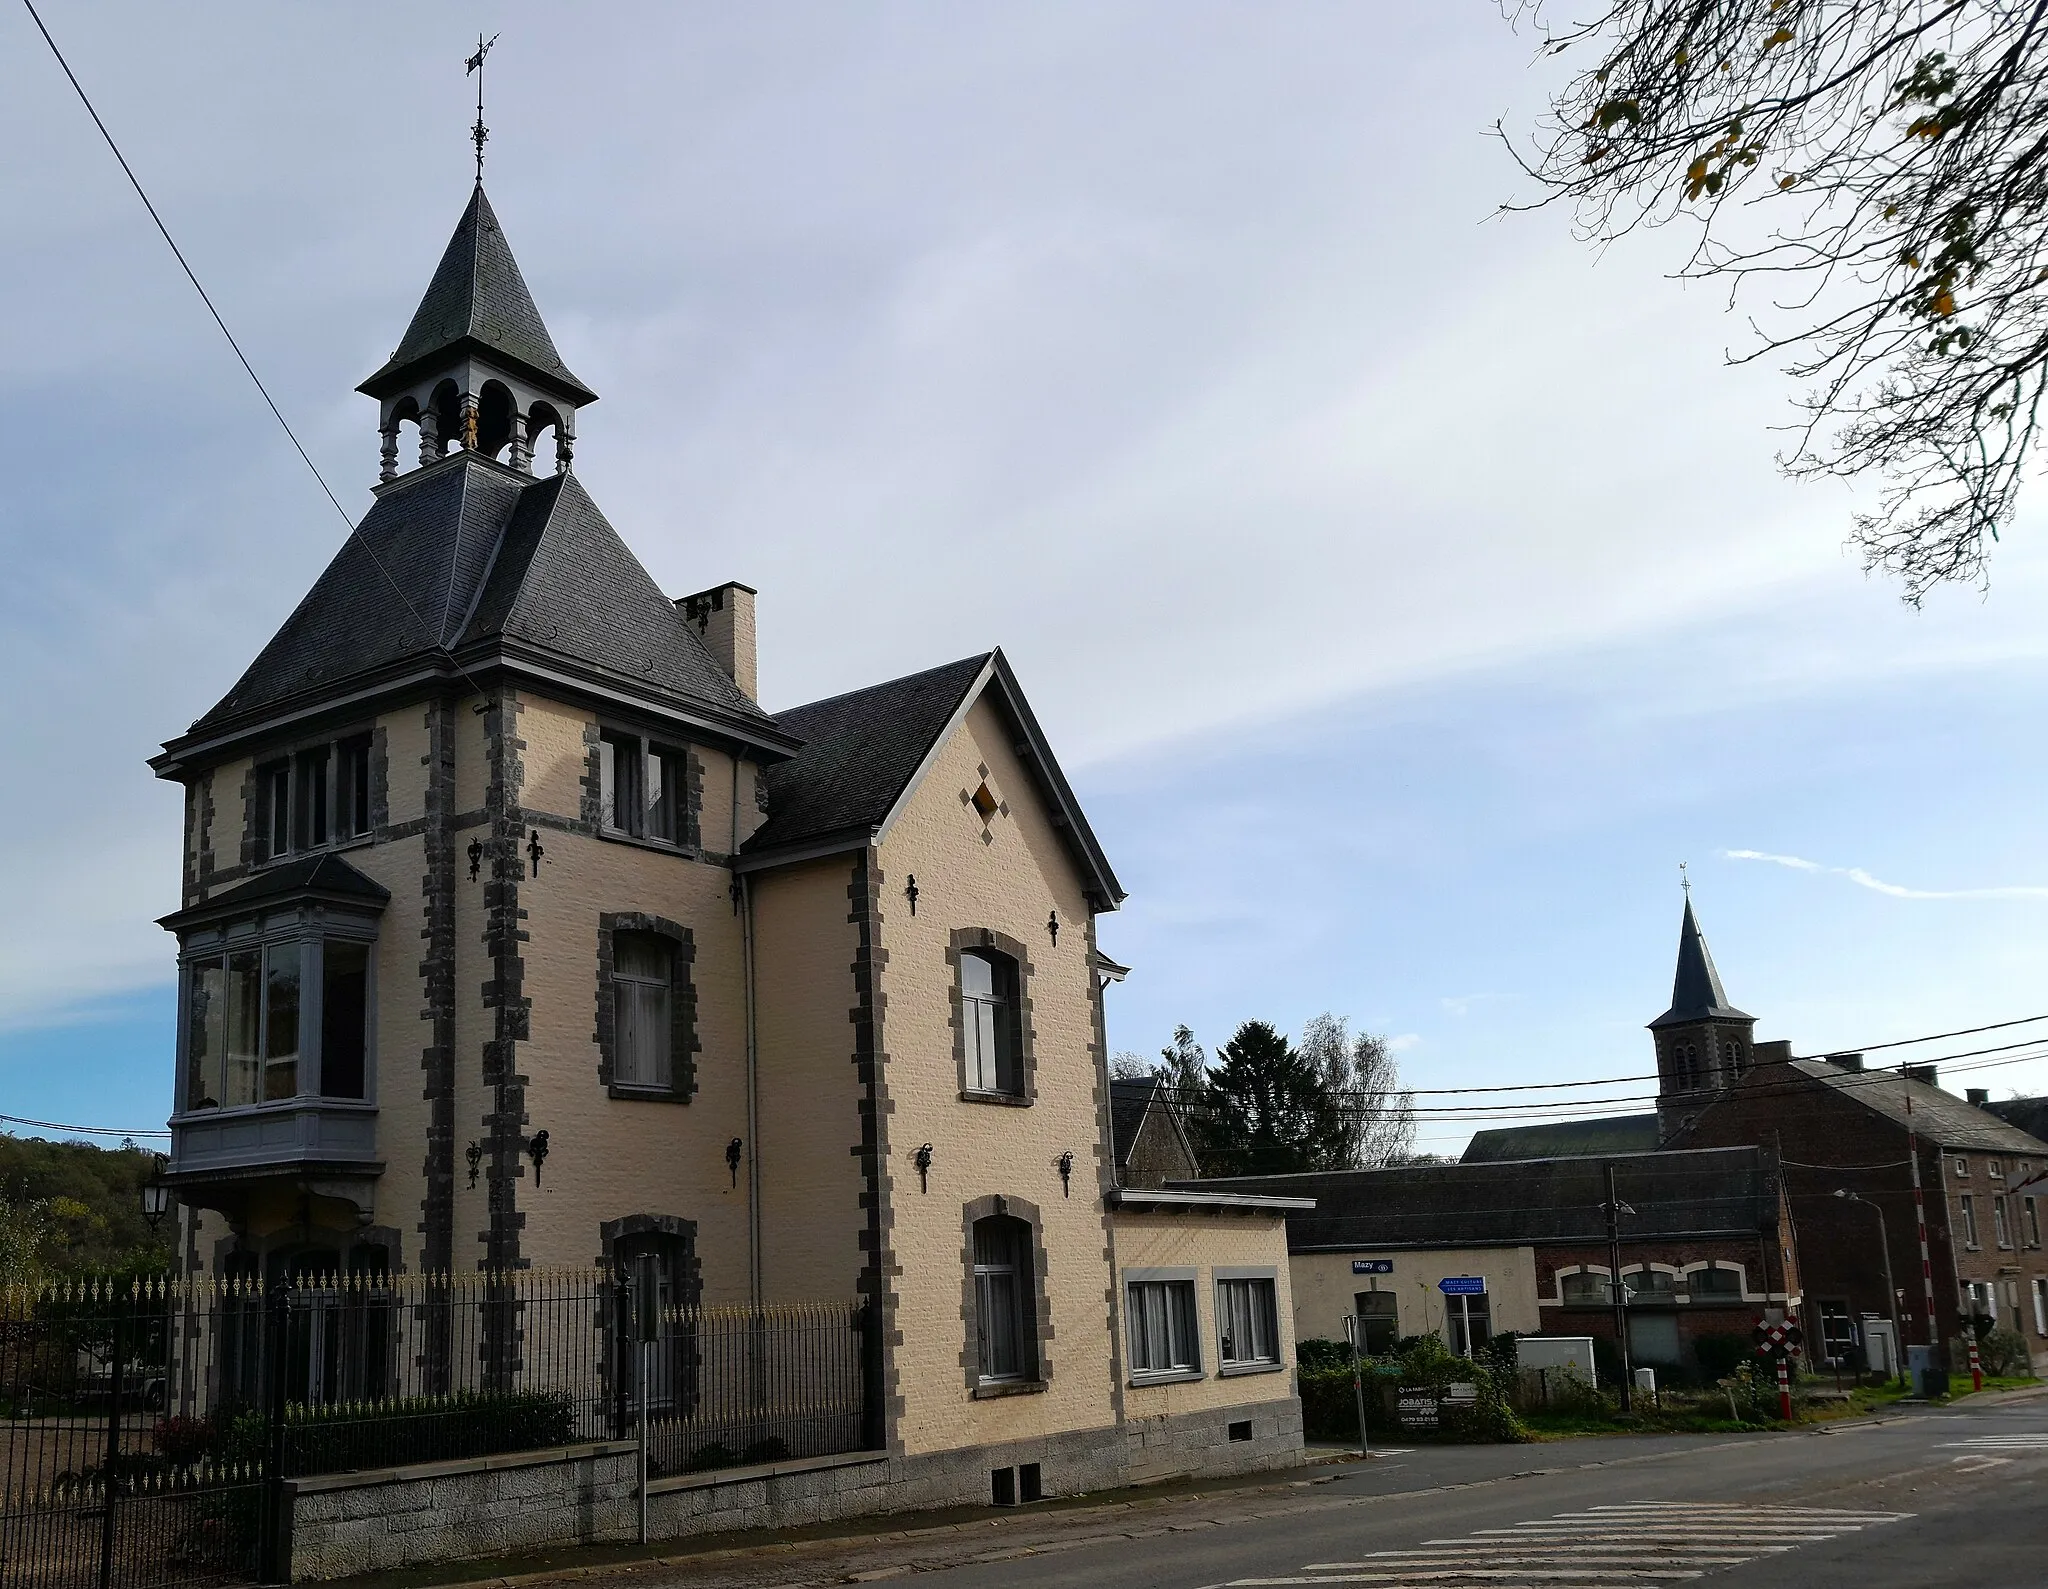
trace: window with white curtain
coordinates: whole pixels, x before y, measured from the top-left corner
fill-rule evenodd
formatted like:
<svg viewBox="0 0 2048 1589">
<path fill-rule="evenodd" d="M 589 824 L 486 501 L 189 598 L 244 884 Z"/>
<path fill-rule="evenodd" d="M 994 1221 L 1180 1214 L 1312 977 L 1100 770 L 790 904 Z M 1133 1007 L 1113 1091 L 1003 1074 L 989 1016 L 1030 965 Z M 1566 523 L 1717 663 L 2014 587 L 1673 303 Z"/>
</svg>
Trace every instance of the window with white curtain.
<svg viewBox="0 0 2048 1589">
<path fill-rule="evenodd" d="M 1194 1279 L 1190 1277 L 1132 1280 L 1126 1284 L 1126 1320 L 1132 1376 L 1139 1378 L 1149 1375 L 1186 1374 L 1200 1372 L 1200 1360 Z"/>
<path fill-rule="evenodd" d="M 671 1085 L 671 1021 L 674 950 L 668 940 L 652 933 L 618 932 L 613 938 L 613 974 L 616 1032 L 614 1081 L 618 1086 L 664 1089 Z"/>
<path fill-rule="evenodd" d="M 1274 1280 L 1267 1278 L 1224 1278 L 1217 1281 L 1217 1318 L 1221 1363 L 1227 1369 L 1278 1364 L 1279 1354 Z"/>
</svg>

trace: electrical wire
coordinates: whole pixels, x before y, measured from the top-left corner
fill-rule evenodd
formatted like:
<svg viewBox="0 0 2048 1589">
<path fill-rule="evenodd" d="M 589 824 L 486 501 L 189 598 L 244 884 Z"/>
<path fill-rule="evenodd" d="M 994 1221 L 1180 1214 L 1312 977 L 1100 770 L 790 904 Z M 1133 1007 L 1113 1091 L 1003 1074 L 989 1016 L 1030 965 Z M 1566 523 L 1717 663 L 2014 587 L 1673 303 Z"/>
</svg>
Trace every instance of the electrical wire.
<svg viewBox="0 0 2048 1589">
<path fill-rule="evenodd" d="M 31 0 L 23 0 L 24 7 L 166 244 L 264 402 L 365 555 L 393 591 L 433 650 L 440 652 L 479 696 L 484 694 L 481 685 L 454 656 L 443 634 L 435 634 L 348 514 L 266 387 L 184 254 Z"/>
<path fill-rule="evenodd" d="M 0 1114 L 0 1122 L 28 1126 L 77 1134 L 128 1137 L 168 1137 L 172 1134 L 167 1130 L 125 1130 L 52 1122 L 4 1114 Z"/>
</svg>

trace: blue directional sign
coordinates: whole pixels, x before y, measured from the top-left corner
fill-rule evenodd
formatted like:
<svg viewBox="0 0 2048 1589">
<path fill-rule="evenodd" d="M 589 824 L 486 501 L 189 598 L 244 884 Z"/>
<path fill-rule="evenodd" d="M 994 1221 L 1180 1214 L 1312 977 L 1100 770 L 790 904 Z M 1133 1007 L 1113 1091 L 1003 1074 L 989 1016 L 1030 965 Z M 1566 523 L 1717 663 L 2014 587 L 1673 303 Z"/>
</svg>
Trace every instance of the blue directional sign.
<svg viewBox="0 0 2048 1589">
<path fill-rule="evenodd" d="M 1486 1295 L 1486 1282 L 1484 1277 L 1458 1276 L 1439 1279 L 1438 1288 L 1444 1295 Z"/>
<path fill-rule="evenodd" d="M 1394 1261 L 1389 1259 L 1353 1259 L 1350 1271 L 1355 1275 L 1391 1275 L 1394 1271 Z"/>
</svg>

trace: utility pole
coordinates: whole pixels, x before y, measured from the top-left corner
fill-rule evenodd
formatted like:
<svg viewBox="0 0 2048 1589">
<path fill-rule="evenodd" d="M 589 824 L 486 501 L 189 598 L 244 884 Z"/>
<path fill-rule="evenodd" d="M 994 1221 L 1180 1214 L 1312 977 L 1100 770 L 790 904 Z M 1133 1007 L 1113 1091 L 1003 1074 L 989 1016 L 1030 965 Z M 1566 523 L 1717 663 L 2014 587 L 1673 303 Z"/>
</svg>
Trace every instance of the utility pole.
<svg viewBox="0 0 2048 1589">
<path fill-rule="evenodd" d="M 1917 1146 L 1917 1129 L 1912 1108 L 1911 1080 L 1902 1064 L 1900 1071 L 1907 1126 L 1912 1189 L 1914 1197 L 1925 1306 L 1927 1339 L 1931 1358 L 1940 1348 L 1921 1167 Z"/>
<path fill-rule="evenodd" d="M 1627 1331 L 1626 1290 L 1622 1280 L 1619 1217 L 1625 1207 L 1618 1199 L 1615 1166 L 1610 1162 L 1605 1168 L 1607 1198 L 1605 1205 L 1610 1262 L 1610 1282 L 1616 1338 L 1621 1364 L 1620 1407 L 1624 1414 L 1632 1413 L 1632 1389 Z"/>
</svg>

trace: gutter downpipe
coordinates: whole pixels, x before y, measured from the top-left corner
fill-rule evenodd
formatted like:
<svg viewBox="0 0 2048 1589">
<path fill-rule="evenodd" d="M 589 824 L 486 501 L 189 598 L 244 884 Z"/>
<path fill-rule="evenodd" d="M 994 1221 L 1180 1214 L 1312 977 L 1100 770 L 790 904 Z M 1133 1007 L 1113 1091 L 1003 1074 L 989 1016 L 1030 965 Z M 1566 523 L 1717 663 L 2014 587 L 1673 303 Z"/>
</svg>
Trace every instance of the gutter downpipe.
<svg viewBox="0 0 2048 1589">
<path fill-rule="evenodd" d="M 736 868 L 740 846 L 740 757 L 736 752 L 732 759 L 731 848 L 741 932 L 744 1023 L 746 1126 L 747 1137 L 749 1282 L 751 1307 L 758 1313 L 762 1305 L 763 1292 L 760 1149 L 759 1145 L 758 1070 L 754 931 L 750 879 Z"/>
</svg>

